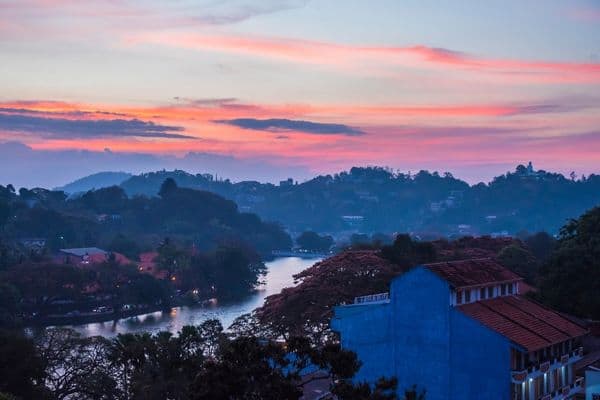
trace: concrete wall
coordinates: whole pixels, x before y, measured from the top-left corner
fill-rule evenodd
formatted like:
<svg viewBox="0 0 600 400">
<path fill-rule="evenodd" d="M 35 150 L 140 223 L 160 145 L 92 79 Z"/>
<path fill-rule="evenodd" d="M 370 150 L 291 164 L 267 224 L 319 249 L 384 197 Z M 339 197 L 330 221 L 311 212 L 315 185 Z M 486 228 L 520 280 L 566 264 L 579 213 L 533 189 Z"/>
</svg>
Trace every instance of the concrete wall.
<svg viewBox="0 0 600 400">
<path fill-rule="evenodd" d="M 356 380 L 373 382 L 382 376 L 396 376 L 399 382 L 398 391 L 400 395 L 414 384 L 427 391 L 427 400 L 472 399 L 509 399 L 510 394 L 509 345 L 506 339 L 450 307 L 450 288 L 446 282 L 425 268 L 415 268 L 392 281 L 390 303 L 359 306 L 337 306 L 331 327 L 340 333 L 343 347 L 356 352 L 363 365 L 357 375 Z"/>
<path fill-rule="evenodd" d="M 451 367 L 452 373 L 450 393 L 450 399 L 510 399 L 511 393 L 510 356 L 510 343 L 507 339 L 457 310 L 453 308 L 450 313 L 451 327 L 450 341 L 451 345 Z"/>
<path fill-rule="evenodd" d="M 394 362 L 393 353 L 393 341 L 391 335 L 391 326 L 392 320 L 389 316 L 391 308 L 389 304 L 380 304 L 376 305 L 361 305 L 336 308 L 336 316 L 331 323 L 333 329 L 338 332 L 345 332 L 341 337 L 341 347 L 355 351 L 363 364 L 356 377 L 360 381 L 375 381 L 380 377 L 393 375 Z"/>
</svg>

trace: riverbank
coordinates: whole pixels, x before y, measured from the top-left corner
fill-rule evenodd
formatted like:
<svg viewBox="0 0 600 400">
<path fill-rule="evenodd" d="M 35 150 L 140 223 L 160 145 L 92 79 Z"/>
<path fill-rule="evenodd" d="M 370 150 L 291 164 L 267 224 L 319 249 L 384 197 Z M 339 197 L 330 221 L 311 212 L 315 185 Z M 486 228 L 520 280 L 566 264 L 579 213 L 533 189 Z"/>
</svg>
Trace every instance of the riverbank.
<svg viewBox="0 0 600 400">
<path fill-rule="evenodd" d="M 52 314 L 33 318 L 26 322 L 26 327 L 31 328 L 42 328 L 54 326 L 63 326 L 80 325 L 94 323 L 113 322 L 124 319 L 133 317 L 137 317 L 156 312 L 170 312 L 174 309 L 186 306 L 193 307 L 200 307 L 209 305 L 217 302 L 217 299 L 207 299 L 195 302 L 191 302 L 183 296 L 171 302 L 169 305 L 157 305 L 133 306 L 126 309 L 122 309 L 118 311 L 112 310 L 101 312 L 72 312 L 65 314 Z M 257 291 L 255 291 L 243 297 L 251 296 Z"/>
<path fill-rule="evenodd" d="M 114 321 L 160 311 L 167 311 L 176 306 L 149 306 L 126 310 L 105 312 L 89 312 L 72 314 L 43 316 L 35 318 L 29 321 L 26 326 L 30 328 L 41 328 L 53 326 L 59 326 L 76 325 Z"/>
<path fill-rule="evenodd" d="M 274 250 L 271 254 L 272 258 L 287 257 L 296 257 L 306 259 L 316 259 L 314 258 L 323 259 L 329 257 L 333 255 L 333 253 L 321 253 L 307 252 L 297 251 L 289 250 L 291 251 L 283 250 Z"/>
<path fill-rule="evenodd" d="M 237 317 L 251 312 L 258 307 L 262 306 L 266 297 L 278 293 L 285 287 L 289 287 L 295 285 L 293 276 L 321 260 L 320 258 L 289 257 L 283 257 L 266 262 L 267 272 L 264 285 L 251 294 L 243 298 L 235 300 L 218 300 L 205 304 L 192 304 L 188 302 L 168 308 L 156 307 L 143 314 L 126 314 L 122 317 L 109 316 L 95 320 L 87 320 L 81 323 L 75 319 L 71 320 L 65 319 L 52 326 L 66 326 L 78 332 L 85 337 L 96 336 L 113 337 L 121 333 L 132 333 L 168 331 L 176 334 L 184 325 L 198 325 L 208 319 L 219 319 L 224 327 L 228 327 Z"/>
</svg>

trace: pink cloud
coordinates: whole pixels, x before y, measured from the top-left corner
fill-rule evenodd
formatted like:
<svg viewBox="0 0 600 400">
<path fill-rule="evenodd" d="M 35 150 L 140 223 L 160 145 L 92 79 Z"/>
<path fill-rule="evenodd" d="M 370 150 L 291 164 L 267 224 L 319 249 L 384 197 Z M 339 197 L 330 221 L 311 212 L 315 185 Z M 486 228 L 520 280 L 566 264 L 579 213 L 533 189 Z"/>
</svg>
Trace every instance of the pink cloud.
<svg viewBox="0 0 600 400">
<path fill-rule="evenodd" d="M 51 101 L 20 101 L 0 103 L 0 113 L 13 113 L 59 119 L 90 120 L 136 119 L 169 126 L 183 126 L 185 135 L 201 135 L 203 140 L 177 140 L 117 138 L 91 138 L 84 140 L 30 138 L 28 143 L 37 149 L 56 149 L 75 148 L 101 151 L 105 146 L 120 152 L 135 151 L 182 154 L 188 151 L 205 151 L 246 156 L 283 157 L 310 163 L 320 163 L 326 151 L 329 159 L 345 162 L 356 160 L 393 159 L 396 155 L 408 159 L 415 157 L 446 157 L 450 154 L 459 159 L 471 159 L 484 155 L 489 158 L 494 154 L 507 154 L 518 148 L 539 153 L 540 148 L 553 153 L 562 147 L 574 150 L 574 143 L 581 147 L 581 152 L 589 158 L 591 149 L 597 149 L 593 142 L 599 137 L 594 133 L 581 137 L 569 136 L 569 132 L 582 132 L 598 124 L 598 118 L 589 113 L 581 115 L 580 110 L 594 106 L 593 99 L 580 102 L 578 109 L 552 102 L 540 102 L 532 104 L 513 104 L 414 106 L 409 105 L 383 106 L 338 105 L 332 104 L 308 106 L 292 105 L 246 104 L 235 99 L 199 99 L 163 106 L 124 106 L 105 104 L 85 104 Z M 291 131 L 286 134 L 288 140 L 277 140 L 270 131 L 249 131 L 235 127 L 212 123 L 218 119 L 244 118 L 242 117 L 300 119 L 318 122 L 350 123 L 367 132 L 364 136 L 346 137 L 319 135 Z M 0 136 L 4 139 L 18 139 L 19 135 L 5 130 Z M 408 124 L 406 116 L 415 117 Z M 578 103 L 574 98 L 569 103 Z"/>
<path fill-rule="evenodd" d="M 589 170 L 600 163 L 600 134 L 593 129 L 600 121 L 594 113 L 585 112 L 585 107 L 598 107 L 593 99 L 565 99 L 566 107 L 556 100 L 529 104 L 415 105 L 370 106 L 329 104 L 308 106 L 292 105 L 248 104 L 235 99 L 180 100 L 177 104 L 157 106 L 124 106 L 116 104 L 89 104 L 52 101 L 20 101 L 0 103 L 0 112 L 17 112 L 46 118 L 108 120 L 118 115 L 163 125 L 184 126 L 184 135 L 201 136 L 201 140 L 128 137 L 91 137 L 84 140 L 28 136 L 26 143 L 34 149 L 52 151 L 75 149 L 100 152 L 107 148 L 116 153 L 140 152 L 157 155 L 164 154 L 184 155 L 190 151 L 271 160 L 282 165 L 303 165 L 315 172 L 334 171 L 354 165 L 375 164 L 404 168 L 440 166 L 450 170 L 468 165 L 512 164 L 531 159 L 553 166 L 570 165 L 572 159 Z M 250 131 L 210 122 L 215 119 L 226 119 L 239 117 L 270 118 L 293 118 L 319 122 L 351 123 L 366 132 L 364 136 L 345 136 L 321 135 L 297 131 L 285 132 L 286 140 L 277 139 L 272 132 Z M 16 132 L 4 130 L 0 127 L 0 140 L 22 140 L 26 137 Z"/>
<path fill-rule="evenodd" d="M 153 33 L 126 36 L 125 41 L 126 45 L 147 44 L 155 44 L 173 47 L 179 47 L 203 51 L 215 51 L 249 55 L 255 57 L 262 57 L 351 70 L 370 62 L 381 67 L 395 67 L 400 66 L 424 68 L 450 68 L 456 70 L 512 77 L 517 80 L 524 77 L 527 81 L 556 82 L 600 82 L 600 63 L 561 62 L 483 58 L 441 48 L 434 48 L 421 45 L 401 47 L 360 46 L 294 39 L 248 36 L 222 36 L 182 33 Z"/>
<path fill-rule="evenodd" d="M 572 8 L 567 11 L 567 15 L 571 18 L 577 21 L 589 22 L 596 23 L 600 22 L 600 8 L 595 8 L 589 7 L 587 8 Z"/>
</svg>

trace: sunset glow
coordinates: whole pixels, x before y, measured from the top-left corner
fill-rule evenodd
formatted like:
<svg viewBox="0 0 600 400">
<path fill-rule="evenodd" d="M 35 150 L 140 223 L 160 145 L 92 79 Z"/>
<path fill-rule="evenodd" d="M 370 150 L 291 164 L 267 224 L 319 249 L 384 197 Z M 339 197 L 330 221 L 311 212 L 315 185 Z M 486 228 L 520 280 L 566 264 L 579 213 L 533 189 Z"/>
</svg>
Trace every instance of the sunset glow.
<svg viewBox="0 0 600 400">
<path fill-rule="evenodd" d="M 383 1 L 372 7 L 366 2 L 352 1 L 341 3 L 318 0 L 249 2 L 241 1 L 159 1 L 0 1 L 0 85 L 0 149 L 13 141 L 27 146 L 33 154 L 69 154 L 73 151 L 172 158 L 171 167 L 193 152 L 299 169 L 301 179 L 316 173 L 330 173 L 356 165 L 379 165 L 408 170 L 450 170 L 471 181 L 485 180 L 529 159 L 544 168 L 566 172 L 591 173 L 600 165 L 600 66 L 598 3 L 585 1 L 514 5 L 522 11 L 508 23 L 500 3 L 487 7 L 466 2 L 452 5 L 463 14 L 429 3 Z M 109 163 L 90 169 L 111 170 Z M 197 173 L 208 166 L 196 165 Z M 138 170 L 150 168 L 140 163 Z"/>
</svg>

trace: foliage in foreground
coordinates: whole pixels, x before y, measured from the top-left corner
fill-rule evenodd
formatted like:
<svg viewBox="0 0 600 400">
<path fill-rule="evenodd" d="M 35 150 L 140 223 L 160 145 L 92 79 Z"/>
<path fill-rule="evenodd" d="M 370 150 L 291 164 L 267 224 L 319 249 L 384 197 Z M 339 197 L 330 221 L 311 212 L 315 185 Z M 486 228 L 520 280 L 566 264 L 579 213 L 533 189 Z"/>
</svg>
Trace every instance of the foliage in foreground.
<svg viewBox="0 0 600 400">
<path fill-rule="evenodd" d="M 600 319 L 600 255 L 600 207 L 595 207 L 577 219 L 571 221 L 562 228 L 556 249 L 541 270 L 540 289 L 540 300 L 554 307 L 559 310 L 579 316 L 596 320 Z"/>
<path fill-rule="evenodd" d="M 341 349 L 340 344 L 330 343 L 316 347 L 305 337 L 291 337 L 285 345 L 248 336 L 228 337 L 218 320 L 209 320 L 199 326 L 186 326 L 176 335 L 167 332 L 120 335 L 111 340 L 100 337 L 83 338 L 72 330 L 59 328 L 46 330 L 41 336 L 31 339 L 5 331 L 0 334 L 0 355 L 3 361 L 0 367 L 0 391 L 6 398 L 62 400 L 73 399 L 161 400 L 166 399 L 189 400 L 230 399 L 299 399 L 306 384 L 319 380 L 342 400 L 349 399 L 396 399 L 396 380 L 383 378 L 373 385 L 354 383 L 352 379 L 361 365 L 355 354 Z"/>
</svg>

